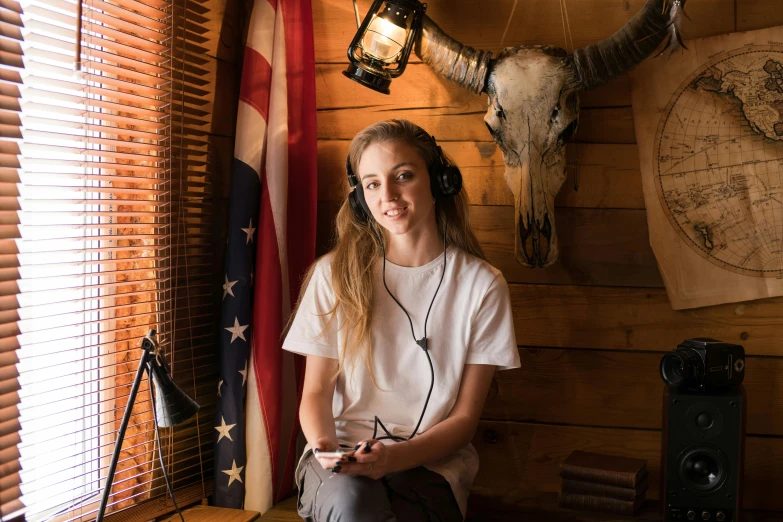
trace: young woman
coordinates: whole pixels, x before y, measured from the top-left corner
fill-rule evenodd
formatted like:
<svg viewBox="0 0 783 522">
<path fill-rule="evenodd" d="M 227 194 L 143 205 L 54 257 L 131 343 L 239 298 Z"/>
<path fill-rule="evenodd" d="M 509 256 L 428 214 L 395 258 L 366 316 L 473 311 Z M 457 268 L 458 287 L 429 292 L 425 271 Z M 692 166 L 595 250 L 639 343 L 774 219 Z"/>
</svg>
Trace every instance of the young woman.
<svg viewBox="0 0 783 522">
<path fill-rule="evenodd" d="M 351 143 L 346 165 L 353 190 L 337 214 L 337 246 L 311 266 L 282 348 L 307 356 L 305 381 L 299 416 L 307 444 L 297 467 L 298 512 L 305 520 L 321 522 L 463 521 L 468 495 L 478 468 L 478 456 L 471 443 L 495 370 L 519 367 L 508 286 L 501 273 L 489 264 L 468 222 L 468 200 L 461 188 L 460 172 L 443 155 L 432 136 L 407 120 L 390 120 L 374 124 L 357 134 Z M 348 452 L 336 457 L 323 454 L 341 450 Z"/>
</svg>

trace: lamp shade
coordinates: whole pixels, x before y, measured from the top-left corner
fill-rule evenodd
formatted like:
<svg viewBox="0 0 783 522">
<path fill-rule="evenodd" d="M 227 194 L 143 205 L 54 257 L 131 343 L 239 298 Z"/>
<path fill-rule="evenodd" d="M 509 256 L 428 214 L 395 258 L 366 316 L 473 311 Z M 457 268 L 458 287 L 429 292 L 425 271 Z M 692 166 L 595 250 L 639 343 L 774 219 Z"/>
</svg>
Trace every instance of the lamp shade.
<svg viewBox="0 0 783 522">
<path fill-rule="evenodd" d="M 199 404 L 175 384 L 170 375 L 164 359 L 159 359 L 153 356 L 150 360 L 150 370 L 155 390 L 155 405 L 158 427 L 171 427 L 186 421 L 194 415 L 200 408 Z"/>
</svg>

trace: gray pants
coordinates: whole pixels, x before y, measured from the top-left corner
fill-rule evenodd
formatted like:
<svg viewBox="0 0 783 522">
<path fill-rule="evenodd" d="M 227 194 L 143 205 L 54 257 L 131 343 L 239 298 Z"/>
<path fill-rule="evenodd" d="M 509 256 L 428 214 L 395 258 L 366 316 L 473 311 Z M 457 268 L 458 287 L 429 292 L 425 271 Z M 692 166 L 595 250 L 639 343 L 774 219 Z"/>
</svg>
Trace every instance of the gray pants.
<svg viewBox="0 0 783 522">
<path fill-rule="evenodd" d="M 297 510 L 299 515 L 308 522 L 463 522 L 463 517 L 448 482 L 439 474 L 420 466 L 413 469 L 389 474 L 378 480 L 360 476 L 339 475 L 323 468 L 309 451 L 301 465 L 297 479 L 299 486 Z"/>
</svg>

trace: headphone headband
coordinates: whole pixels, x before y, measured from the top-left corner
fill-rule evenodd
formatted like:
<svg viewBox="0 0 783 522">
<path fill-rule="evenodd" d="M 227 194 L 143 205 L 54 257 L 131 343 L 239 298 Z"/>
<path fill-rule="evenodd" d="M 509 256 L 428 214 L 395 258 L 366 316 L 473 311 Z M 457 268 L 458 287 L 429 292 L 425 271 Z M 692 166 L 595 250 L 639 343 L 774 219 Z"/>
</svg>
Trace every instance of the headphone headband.
<svg viewBox="0 0 783 522">
<path fill-rule="evenodd" d="M 357 186 L 359 182 L 352 169 L 350 163 L 350 157 L 349 154 L 346 158 L 346 170 L 348 177 L 349 185 L 353 188 Z"/>
</svg>

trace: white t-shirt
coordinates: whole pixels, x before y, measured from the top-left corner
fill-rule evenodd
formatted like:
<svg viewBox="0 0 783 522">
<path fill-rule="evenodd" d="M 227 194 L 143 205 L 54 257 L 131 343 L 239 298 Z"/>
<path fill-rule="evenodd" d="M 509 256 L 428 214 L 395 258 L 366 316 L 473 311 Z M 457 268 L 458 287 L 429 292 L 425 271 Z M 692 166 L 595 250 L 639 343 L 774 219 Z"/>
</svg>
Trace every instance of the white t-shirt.
<svg viewBox="0 0 783 522">
<path fill-rule="evenodd" d="M 500 370 L 520 367 L 508 286 L 501 272 L 486 262 L 467 253 L 457 247 L 449 246 L 446 253 L 446 272 L 431 309 L 427 325 L 428 348 L 434 369 L 434 386 L 417 437 L 447 418 L 456 401 L 465 364 L 496 365 Z M 431 382 L 431 372 L 425 352 L 415 343 L 408 318 L 386 291 L 382 277 L 383 259 L 375 263 L 374 312 L 371 331 L 374 374 L 380 391 L 373 383 L 363 361 L 358 361 L 338 376 L 332 407 L 339 444 L 352 447 L 360 440 L 371 438 L 376 414 L 392 435 L 406 438 L 411 435 L 421 415 Z M 331 253 L 318 261 L 295 318 L 283 344 L 283 349 L 304 355 L 315 355 L 337 359 L 345 341 L 344 321 L 340 312 L 327 331 L 323 331 L 329 318 L 323 315 L 333 308 L 335 299 L 331 283 Z M 443 254 L 421 267 L 403 267 L 386 261 L 386 281 L 389 289 L 410 315 L 417 340 L 423 336 L 425 318 L 443 271 Z M 471 443 L 458 452 L 423 466 L 442 475 L 450 484 L 464 517 L 468 495 L 478 469 L 478 455 Z M 379 425 L 377 437 L 387 436 Z M 384 439 L 384 444 L 395 444 L 392 439 Z M 308 443 L 304 455 L 311 449 Z"/>
</svg>

